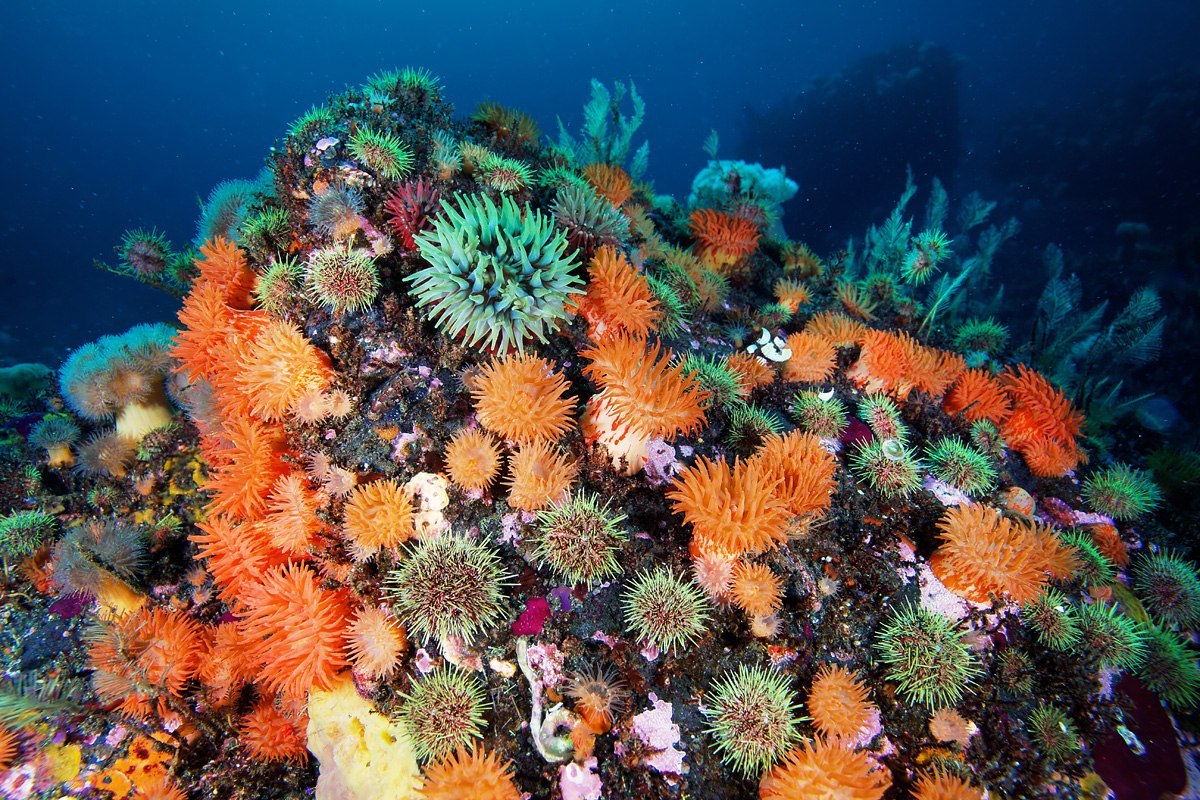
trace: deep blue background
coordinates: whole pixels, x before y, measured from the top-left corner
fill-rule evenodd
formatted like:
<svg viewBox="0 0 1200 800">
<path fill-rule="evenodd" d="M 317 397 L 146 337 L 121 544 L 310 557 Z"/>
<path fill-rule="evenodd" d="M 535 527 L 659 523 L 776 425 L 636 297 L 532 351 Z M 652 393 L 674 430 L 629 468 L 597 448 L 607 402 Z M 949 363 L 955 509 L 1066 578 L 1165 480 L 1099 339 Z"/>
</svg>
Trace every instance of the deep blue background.
<svg viewBox="0 0 1200 800">
<path fill-rule="evenodd" d="M 575 131 L 590 79 L 634 79 L 649 108 L 643 132 L 651 141 L 651 176 L 661 192 L 686 193 L 691 177 L 705 162 L 700 143 L 712 127 L 723 133 L 722 157 L 733 157 L 744 104 L 762 106 L 799 91 L 806 81 L 897 43 L 931 39 L 964 58 L 961 80 L 965 175 L 995 136 L 996 121 L 1020 109 L 1041 104 L 1067 108 L 1100 91 L 1188 63 L 1200 39 L 1196 0 L 1049 2 L 1042 0 L 822 3 L 610 2 L 599 5 L 557 2 L 489 3 L 302 2 L 281 5 L 220 2 L 45 2 L 6 11 L 0 33 L 3 187 L 0 197 L 0 363 L 26 359 L 57 361 L 68 347 L 141 320 L 173 318 L 173 299 L 92 267 L 92 258 L 108 258 L 125 228 L 156 225 L 178 243 L 192 239 L 198 198 L 224 178 L 253 177 L 278 134 L 306 108 L 384 68 L 423 65 L 442 77 L 447 97 L 466 115 L 486 97 L 531 112 L 553 136 L 556 113 Z M 803 239 L 804 220 L 789 220 L 789 227 Z"/>
</svg>

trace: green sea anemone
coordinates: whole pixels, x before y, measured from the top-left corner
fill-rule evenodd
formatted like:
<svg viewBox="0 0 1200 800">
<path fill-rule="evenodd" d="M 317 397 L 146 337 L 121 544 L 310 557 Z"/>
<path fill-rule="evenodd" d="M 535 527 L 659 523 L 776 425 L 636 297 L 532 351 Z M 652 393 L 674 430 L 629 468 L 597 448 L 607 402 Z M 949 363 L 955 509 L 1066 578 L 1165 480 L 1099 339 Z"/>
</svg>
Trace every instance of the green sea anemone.
<svg viewBox="0 0 1200 800">
<path fill-rule="evenodd" d="M 909 432 L 902 421 L 899 407 L 891 398 L 883 394 L 869 394 L 861 399 L 858 405 L 858 415 L 868 426 L 876 437 L 882 440 L 894 439 L 906 444 Z"/>
<path fill-rule="evenodd" d="M 241 227 L 241 237 L 246 247 L 256 254 L 260 260 L 266 261 L 272 255 L 284 252 L 291 243 L 290 217 L 285 209 L 273 206 L 262 209 L 246 218 Z"/>
<path fill-rule="evenodd" d="M 988 456 L 965 443 L 957 437 L 945 437 L 926 449 L 926 460 L 932 473 L 941 481 L 957 488 L 964 493 L 976 495 L 990 492 L 995 488 L 997 480 L 997 472 Z"/>
<path fill-rule="evenodd" d="M 550 219 L 526 206 L 524 212 L 506 195 L 498 207 L 486 196 L 457 194 L 452 201 L 443 201 L 442 212 L 433 219 L 432 228 L 415 237 L 418 248 L 429 266 L 407 277 L 418 306 L 449 336 L 459 337 L 466 348 L 484 344 L 495 350 L 521 349 L 531 337 L 545 343 L 546 335 L 569 317 L 564 307 L 571 296 L 582 292 L 582 282 L 575 273 L 578 266 L 573 253 L 567 255 L 567 239 Z"/>
<path fill-rule="evenodd" d="M 1103 666 L 1114 669 L 1129 670 L 1137 668 L 1144 660 L 1146 648 L 1144 631 L 1136 621 L 1102 601 L 1083 605 L 1079 608 L 1079 625 L 1084 648 Z"/>
<path fill-rule="evenodd" d="M 539 512 L 536 524 L 525 539 L 535 548 L 533 555 L 538 561 L 549 565 L 556 575 L 570 583 L 592 585 L 618 575 L 623 569 L 618 557 L 622 543 L 628 538 L 622 526 L 626 516 L 612 511 L 609 499 L 602 503 L 594 495 L 578 494 L 552 505 L 549 509 Z"/>
<path fill-rule="evenodd" d="M 756 779 L 783 757 L 799 738 L 797 708 L 788 675 L 770 669 L 743 665 L 735 672 L 723 674 L 706 695 L 709 723 L 707 731 L 716 741 L 716 751 L 723 761 L 743 776 Z"/>
<path fill-rule="evenodd" d="M 657 327 L 660 335 L 667 337 L 676 336 L 683 330 L 684 325 L 690 321 L 690 312 L 686 303 L 671 283 L 664 279 L 662 271 L 645 273 L 645 277 L 648 287 L 659 305 L 660 315 Z"/>
<path fill-rule="evenodd" d="M 979 670 L 956 625 L 945 617 L 912 604 L 895 610 L 874 643 L 881 660 L 888 668 L 887 678 L 897 682 L 899 692 L 905 699 L 935 709 L 956 705 Z"/>
<path fill-rule="evenodd" d="M 1190 629 L 1200 623 L 1200 579 L 1194 564 L 1168 552 L 1160 552 L 1138 556 L 1132 568 L 1133 586 L 1145 606 L 1155 619 L 1167 626 Z"/>
<path fill-rule="evenodd" d="M 346 247 L 331 247 L 312 251 L 308 258 L 305 285 L 310 300 L 333 314 L 363 311 L 370 307 L 376 298 L 380 286 L 378 270 L 373 256 L 368 251 Z"/>
<path fill-rule="evenodd" d="M 490 546 L 448 533 L 419 543 L 403 561 L 386 577 L 387 592 L 394 602 L 397 613 L 411 634 L 421 639 L 457 637 L 468 641 L 493 627 L 500 620 L 504 605 L 503 588 L 509 577 L 502 568 L 498 554 Z"/>
<path fill-rule="evenodd" d="M 919 464 L 914 453 L 897 440 L 884 440 L 874 439 L 867 443 L 859 445 L 855 452 L 849 457 L 855 476 L 887 499 L 904 499 L 921 488 L 922 482 Z"/>
<path fill-rule="evenodd" d="M 794 395 L 788 405 L 788 411 L 802 430 L 824 439 L 837 439 L 849 421 L 849 412 L 844 402 L 835 396 L 824 396 L 813 391 L 800 391 Z"/>
<path fill-rule="evenodd" d="M 567 183 L 558 188 L 552 208 L 555 219 L 566 230 L 568 240 L 572 246 L 579 250 L 582 257 L 587 260 L 602 246 L 621 247 L 629 240 L 629 221 L 619 210 L 602 198 L 586 183 Z"/>
<path fill-rule="evenodd" d="M 1060 708 L 1042 701 L 1031 714 L 1027 722 L 1027 730 L 1041 754 L 1051 761 L 1059 761 L 1069 757 L 1080 750 L 1079 738 L 1074 724 Z"/>
<path fill-rule="evenodd" d="M 1175 709 L 1183 710 L 1195 707 L 1200 699 L 1200 665 L 1195 652 L 1187 646 L 1187 641 L 1177 632 L 1150 625 L 1147 629 L 1145 659 L 1138 670 L 1138 674 L 1144 684 Z"/>
<path fill-rule="evenodd" d="M 1083 496 L 1094 509 L 1117 520 L 1130 520 L 1154 509 L 1161 501 L 1161 492 L 1148 472 L 1131 468 L 1123 463 L 1095 472 L 1084 481 Z"/>
<path fill-rule="evenodd" d="M 240 231 L 249 212 L 249 208 L 259 188 L 255 182 L 239 179 L 222 181 L 212 189 L 206 201 L 202 203 L 200 217 L 197 224 L 197 233 L 194 243 L 198 248 L 208 241 L 219 237 L 239 243 Z"/>
<path fill-rule="evenodd" d="M 970 318 L 959 325 L 954 334 L 954 346 L 957 351 L 966 353 L 981 352 L 990 355 L 996 355 L 1002 350 L 1006 343 L 1009 335 L 1007 328 L 990 318 L 986 319 Z"/>
<path fill-rule="evenodd" d="M 905 256 L 901 266 L 901 273 L 908 282 L 918 286 L 929 279 L 943 260 L 949 255 L 950 240 L 941 230 L 924 230 L 914 238 L 912 247 Z"/>
<path fill-rule="evenodd" d="M 351 136 L 348 147 L 350 152 L 357 161 L 380 177 L 386 180 L 397 181 L 408 175 L 413 166 L 413 153 L 397 136 L 377 132 L 367 128 L 361 128 Z"/>
<path fill-rule="evenodd" d="M 484 715 L 489 706 L 483 687 L 473 675 L 456 667 L 442 667 L 421 678 L 414 680 L 407 694 L 402 695 L 399 721 L 409 734 L 418 759 L 424 761 L 440 759 L 480 737 L 485 724 Z"/>
<path fill-rule="evenodd" d="M 639 573 L 632 578 L 623 596 L 624 615 L 627 628 L 646 641 L 663 650 L 671 650 L 689 644 L 697 639 L 706 631 L 709 618 L 708 603 L 701 589 L 691 582 L 677 577 L 666 568 L 659 567 Z"/>
<path fill-rule="evenodd" d="M 1035 633 L 1039 641 L 1045 646 L 1055 651 L 1064 652 L 1072 650 L 1082 639 L 1073 605 L 1064 594 L 1052 588 L 1047 588 L 1035 599 L 1021 606 L 1021 618 Z"/>
<path fill-rule="evenodd" d="M 1002 434 L 995 424 L 986 419 L 980 419 L 971 424 L 970 431 L 970 440 L 977 449 L 994 459 L 1001 457 L 1007 444 L 1004 439 Z"/>
</svg>

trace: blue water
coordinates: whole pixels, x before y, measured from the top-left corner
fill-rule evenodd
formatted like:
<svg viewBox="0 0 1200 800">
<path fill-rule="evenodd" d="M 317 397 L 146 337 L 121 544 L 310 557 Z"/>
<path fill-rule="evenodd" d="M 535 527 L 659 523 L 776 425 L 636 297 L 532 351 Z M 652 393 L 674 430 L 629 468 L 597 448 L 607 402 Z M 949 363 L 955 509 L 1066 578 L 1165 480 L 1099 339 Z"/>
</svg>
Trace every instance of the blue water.
<svg viewBox="0 0 1200 800">
<path fill-rule="evenodd" d="M 328 94 L 393 66 L 424 66 L 443 78 L 447 97 L 466 115 L 485 98 L 530 112 L 552 136 L 557 114 L 576 131 L 590 78 L 634 80 L 649 109 L 643 132 L 651 143 L 650 177 L 661 191 L 682 195 L 707 159 L 700 146 L 711 128 L 721 132 L 721 157 L 741 157 L 743 107 L 765 108 L 798 93 L 810 81 L 901 43 L 930 40 L 957 55 L 961 156 L 947 182 L 1007 202 L 1027 226 L 1010 259 L 1038 252 L 1052 238 L 1115 249 L 1111 220 L 1057 212 L 1053 197 L 1003 196 L 991 165 L 1003 119 L 1028 108 L 1071 110 L 1091 97 L 1196 63 L 1200 8 L 1194 1 L 965 3 L 959 0 L 853 3 L 549 3 L 324 3 L 307 0 L 288 4 L 123 2 L 119 3 L 45 2 L 7 9 L 0 37 L 0 105 L 4 110 L 5 191 L 0 192 L 0 284 L 3 288 L 0 363 L 34 359 L 55 363 L 69 347 L 138 321 L 173 318 L 175 300 L 94 268 L 93 258 L 109 258 L 124 229 L 155 225 L 179 245 L 193 238 L 198 199 L 221 179 L 255 176 L 273 142 L 291 120 Z M 820 199 L 855 187 L 814 186 L 792 168 L 802 190 L 787 212 L 790 235 L 821 240 L 861 231 L 875 219 L 827 219 Z M 1171 208 L 1196 202 L 1196 186 L 1180 185 L 1178 173 L 1156 176 Z M 902 174 L 882 175 L 862 192 L 895 197 L 904 182 Z M 1136 165 L 1105 162 L 1093 167 L 1112 183 Z M 1195 296 L 1185 274 L 1176 274 L 1174 292 Z M 786 143 L 794 133 L 780 127 L 768 134 Z M 879 152 L 853 153 L 858 167 Z M 824 131 L 825 137 L 856 136 L 849 131 Z M 1157 208 L 1142 220 L 1155 229 Z M 1029 291 L 1041 289 L 1041 271 Z"/>
</svg>

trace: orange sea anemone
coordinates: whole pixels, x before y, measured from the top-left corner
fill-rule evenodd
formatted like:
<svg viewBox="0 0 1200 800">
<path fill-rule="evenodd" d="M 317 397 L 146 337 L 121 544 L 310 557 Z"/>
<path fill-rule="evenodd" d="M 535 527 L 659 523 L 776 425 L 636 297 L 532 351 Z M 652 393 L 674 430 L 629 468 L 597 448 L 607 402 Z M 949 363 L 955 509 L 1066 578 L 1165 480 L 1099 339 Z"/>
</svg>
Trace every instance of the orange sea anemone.
<svg viewBox="0 0 1200 800">
<path fill-rule="evenodd" d="M 1085 531 L 1089 534 L 1100 553 L 1117 567 L 1122 568 L 1128 566 L 1130 559 L 1128 549 L 1115 526 L 1107 523 L 1097 523 L 1085 526 Z"/>
<path fill-rule="evenodd" d="M 181 696 L 184 685 L 196 674 L 203 651 L 204 641 L 200 624 L 179 611 L 156 608 L 149 610 L 144 608 L 121 619 L 119 624 L 124 652 L 135 659 L 139 679 L 153 686 L 160 687 L 173 696 Z"/>
<path fill-rule="evenodd" d="M 937 397 L 966 369 L 964 360 L 955 354 L 921 346 L 905 333 L 867 329 L 863 334 L 860 356 L 847 374 L 860 388 L 872 393 L 885 391 L 898 400 L 905 400 L 911 391 L 916 390 Z"/>
<path fill-rule="evenodd" d="M 8 728 L 0 726 L 0 772 L 9 769 L 15 761 L 19 748 L 19 739 L 17 733 Z"/>
<path fill-rule="evenodd" d="M 401 544 L 415 534 L 412 500 L 396 480 L 380 480 L 357 486 L 350 494 L 344 508 L 342 532 L 362 551 L 372 553 Z"/>
<path fill-rule="evenodd" d="M 691 231 L 697 242 L 697 253 L 707 264 L 720 271 L 755 251 L 761 235 L 757 227 L 746 218 L 708 209 L 699 209 L 691 213 L 689 224 Z"/>
<path fill-rule="evenodd" d="M 551 362 L 533 355 L 523 354 L 495 359 L 483 367 L 469 382 L 480 424 L 504 438 L 523 444 L 532 442 L 557 440 L 571 428 L 575 399 L 567 394 L 569 387 L 565 378 L 553 368 Z"/>
<path fill-rule="evenodd" d="M 589 337 L 597 341 L 621 332 L 641 337 L 655 331 L 662 316 L 661 306 L 652 292 L 645 276 L 633 267 L 624 254 L 609 246 L 598 249 L 589 265 L 589 281 L 585 294 L 575 299 L 575 305 L 589 324 Z"/>
<path fill-rule="evenodd" d="M 207 507 L 210 513 L 223 513 L 253 520 L 260 519 L 267 509 L 267 498 L 276 479 L 289 470 L 282 457 L 286 449 L 284 434 L 280 427 L 267 423 L 261 423 L 242 416 L 225 419 L 222 436 L 207 436 L 202 438 L 202 450 L 211 470 L 204 488 L 213 495 Z"/>
<path fill-rule="evenodd" d="M 842 314 L 825 311 L 813 316 L 806 325 L 804 330 L 825 339 L 838 348 L 847 348 L 857 346 L 862 340 L 863 336 L 867 329 L 860 323 Z"/>
<path fill-rule="evenodd" d="M 567 685 L 567 695 L 575 700 L 575 710 L 595 733 L 605 733 L 612 727 L 614 716 L 621 714 L 627 706 L 628 692 L 624 681 L 615 670 L 609 666 L 599 670 L 583 671 L 573 675 Z"/>
<path fill-rule="evenodd" d="M 600 387 L 603 400 L 619 424 L 644 438 L 670 438 L 680 433 L 689 433 L 698 429 L 706 422 L 704 407 L 710 396 L 694 377 L 683 371 L 680 365 L 671 363 L 672 354 L 657 343 L 647 349 L 646 343 L 639 338 L 621 335 L 581 352 L 581 356 L 591 362 L 584 369 L 584 373 Z"/>
<path fill-rule="evenodd" d="M 982 419 L 986 419 L 998 424 L 1002 423 L 1010 413 L 1008 396 L 1000 384 L 986 371 L 979 369 L 970 369 L 960 374 L 951 389 L 947 392 L 943 401 L 943 408 L 947 413 L 960 415 L 972 422 Z"/>
<path fill-rule="evenodd" d="M 868 691 L 860 675 L 839 665 L 824 664 L 818 671 L 813 681 L 807 706 L 815 728 L 823 736 L 833 741 L 841 740 L 853 743 L 872 723 L 878 717 L 878 710 L 868 698 Z"/>
<path fill-rule="evenodd" d="M 982 800 L 983 796 L 982 790 L 975 787 L 966 780 L 935 767 L 932 772 L 922 773 L 918 779 L 912 793 L 912 800 Z"/>
<path fill-rule="evenodd" d="M 693 528 L 695 544 L 700 551 L 737 555 L 771 550 L 786 539 L 786 523 L 790 517 L 785 503 L 775 495 L 779 479 L 758 460 L 736 461 L 732 467 L 727 463 L 701 457 L 676 478 L 666 496 L 672 503 L 673 507 Z"/>
<path fill-rule="evenodd" d="M 247 586 L 258 581 L 270 567 L 283 563 L 285 556 L 274 546 L 266 529 L 260 523 L 238 523 L 227 515 L 215 514 L 196 524 L 200 532 L 189 537 L 198 547 L 197 556 L 203 560 L 218 586 L 220 598 L 235 605 L 239 602 Z"/>
<path fill-rule="evenodd" d="M 766 617 L 778 611 L 782 605 L 782 579 L 763 564 L 740 562 L 733 568 L 731 592 L 734 603 L 753 617 Z"/>
<path fill-rule="evenodd" d="M 786 341 L 791 354 L 788 360 L 783 364 L 782 376 L 786 381 L 818 383 L 827 380 L 835 371 L 837 364 L 837 355 L 835 347 L 827 340 L 806 330 L 802 332 L 789 335 Z"/>
<path fill-rule="evenodd" d="M 509 488 L 508 502 L 512 507 L 528 511 L 536 511 L 547 507 L 565 495 L 573 483 L 579 466 L 552 445 L 544 442 L 537 442 L 523 447 L 509 457 L 510 474 L 506 482 Z"/>
<path fill-rule="evenodd" d="M 737 378 L 740 386 L 739 395 L 744 398 L 748 396 L 753 389 L 769 385 L 776 379 L 776 372 L 765 360 L 758 356 L 742 351 L 738 351 L 724 358 L 726 365 Z"/>
<path fill-rule="evenodd" d="M 213 708 L 222 707 L 236 699 L 237 690 L 243 685 L 253 679 L 253 664 L 248 664 L 245 655 L 244 637 L 240 626 L 234 621 L 219 623 L 207 629 L 204 654 L 200 658 L 197 675 L 203 686 L 205 698 Z"/>
<path fill-rule="evenodd" d="M 810 300 L 809 293 L 801 282 L 789 279 L 781 279 L 776 281 L 774 291 L 777 301 L 789 311 L 794 314 L 799 310 L 799 306 L 808 304 Z"/>
<path fill-rule="evenodd" d="M 255 760 L 263 762 L 288 761 L 303 763 L 307 761 L 308 755 L 305 728 L 308 720 L 304 719 L 294 722 L 278 710 L 272 697 L 263 697 L 238 722 L 238 740 Z"/>
<path fill-rule="evenodd" d="M 769 436 L 755 456 L 764 466 L 770 475 L 779 480 L 774 492 L 792 515 L 801 516 L 824 513 L 830 506 L 837 463 L 818 437 L 798 431 L 793 431 L 781 436 Z"/>
<path fill-rule="evenodd" d="M 590 183 L 597 193 L 618 208 L 625 204 L 632 196 L 633 182 L 631 178 L 621 167 L 602 163 L 594 163 L 584 167 L 583 172 L 585 179 Z"/>
<path fill-rule="evenodd" d="M 305 566 L 292 563 L 271 568 L 258 583 L 249 584 L 245 589 L 243 600 L 246 611 L 242 623 L 249 655 L 261 666 L 258 678 L 263 685 L 285 697 L 302 698 L 313 688 L 328 690 L 339 672 L 348 665 L 345 652 L 346 630 L 351 613 L 345 593 L 319 588 L 315 574 Z"/>
<path fill-rule="evenodd" d="M 272 320 L 258 334 L 251 345 L 242 353 L 236 372 L 235 383 L 246 404 L 242 410 L 267 421 L 282 421 L 310 392 L 326 392 L 333 377 L 327 356 L 311 344 L 299 329 L 287 322 Z"/>
<path fill-rule="evenodd" d="M 715 552 L 707 552 L 693 546 L 692 551 L 693 580 L 706 594 L 715 601 L 724 603 L 728 601 L 733 582 L 733 571 L 738 562 L 737 558 L 723 553 Z"/>
<path fill-rule="evenodd" d="M 200 248 L 201 257 L 194 262 L 199 272 L 194 284 L 205 284 L 215 286 L 221 290 L 224 301 L 233 309 L 249 309 L 253 307 L 253 291 L 257 276 L 249 266 L 245 254 L 237 245 L 222 237 L 217 237 L 204 243 Z"/>
<path fill-rule="evenodd" d="M 879 800 L 891 785 L 891 774 L 877 763 L 868 753 L 845 748 L 818 737 L 813 743 L 804 743 L 792 749 L 781 763 L 772 768 L 761 780 L 759 790 L 760 800 L 811 800 L 816 797 L 842 800 Z"/>
<path fill-rule="evenodd" d="M 165 772 L 144 774 L 137 783 L 138 794 L 136 796 L 138 800 L 188 800 L 188 793 L 181 787 Z"/>
<path fill-rule="evenodd" d="M 938 525 L 941 542 L 931 565 L 936 575 L 951 591 L 973 602 L 986 602 L 991 594 L 1010 597 L 1014 602 L 1025 603 L 1035 599 L 1045 587 L 1050 576 L 1051 558 L 1059 548 L 1053 532 L 1040 524 L 1026 524 L 1004 517 L 999 511 L 980 504 L 958 506 L 947 509 Z"/>
<path fill-rule="evenodd" d="M 308 488 L 306 476 L 296 472 L 290 472 L 279 477 L 268 494 L 263 527 L 275 548 L 292 555 L 301 555 L 307 552 L 322 524 L 316 513 L 320 504 L 315 494 Z"/>
<path fill-rule="evenodd" d="M 452 481 L 456 484 L 468 490 L 485 490 L 492 484 L 498 474 L 500 466 L 500 450 L 491 435 L 479 429 L 460 429 L 453 436 L 446 449 L 445 460 L 447 470 Z"/>
<path fill-rule="evenodd" d="M 1057 477 L 1065 474 L 1087 460 L 1076 441 L 1082 429 L 1084 418 L 1060 390 L 1050 384 L 1043 376 L 1020 363 L 1001 374 L 999 380 L 1012 402 L 1013 410 L 1002 426 L 1002 432 L 1007 442 L 1024 456 L 1032 472 L 1042 477 Z"/>
<path fill-rule="evenodd" d="M 369 605 L 359 610 L 347 633 L 347 648 L 351 662 L 356 670 L 371 679 L 386 679 L 394 672 L 407 645 L 405 629 L 400 622 L 378 606 Z"/>
<path fill-rule="evenodd" d="M 501 761 L 497 754 L 489 752 L 482 747 L 469 751 L 460 745 L 456 752 L 426 766 L 423 785 L 417 795 L 426 800 L 519 800 L 521 793 L 512 782 L 510 761 Z"/>
<path fill-rule="evenodd" d="M 844 310 L 852 316 L 860 320 L 867 321 L 875 319 L 873 312 L 876 306 L 876 302 L 861 285 L 850 281 L 844 280 L 837 283 L 834 290 L 834 295 L 841 303 Z"/>
</svg>

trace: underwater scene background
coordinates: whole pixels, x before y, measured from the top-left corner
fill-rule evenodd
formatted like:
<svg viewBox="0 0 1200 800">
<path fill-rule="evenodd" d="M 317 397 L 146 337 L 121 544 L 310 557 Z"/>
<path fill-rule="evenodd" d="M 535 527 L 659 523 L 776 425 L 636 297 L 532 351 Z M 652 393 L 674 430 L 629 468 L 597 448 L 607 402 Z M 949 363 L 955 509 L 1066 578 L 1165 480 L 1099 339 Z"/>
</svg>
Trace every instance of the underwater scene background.
<svg viewBox="0 0 1200 800">
<path fill-rule="evenodd" d="M 8 167 L 0 204 L 0 665 L 0 796 L 12 798 L 916 798 L 1197 796 L 1200 602 L 1196 365 L 1200 334 L 1200 9 L 1188 2 L 743 4 L 328 4 L 45 3 L 9 9 L 0 37 Z"/>
</svg>

